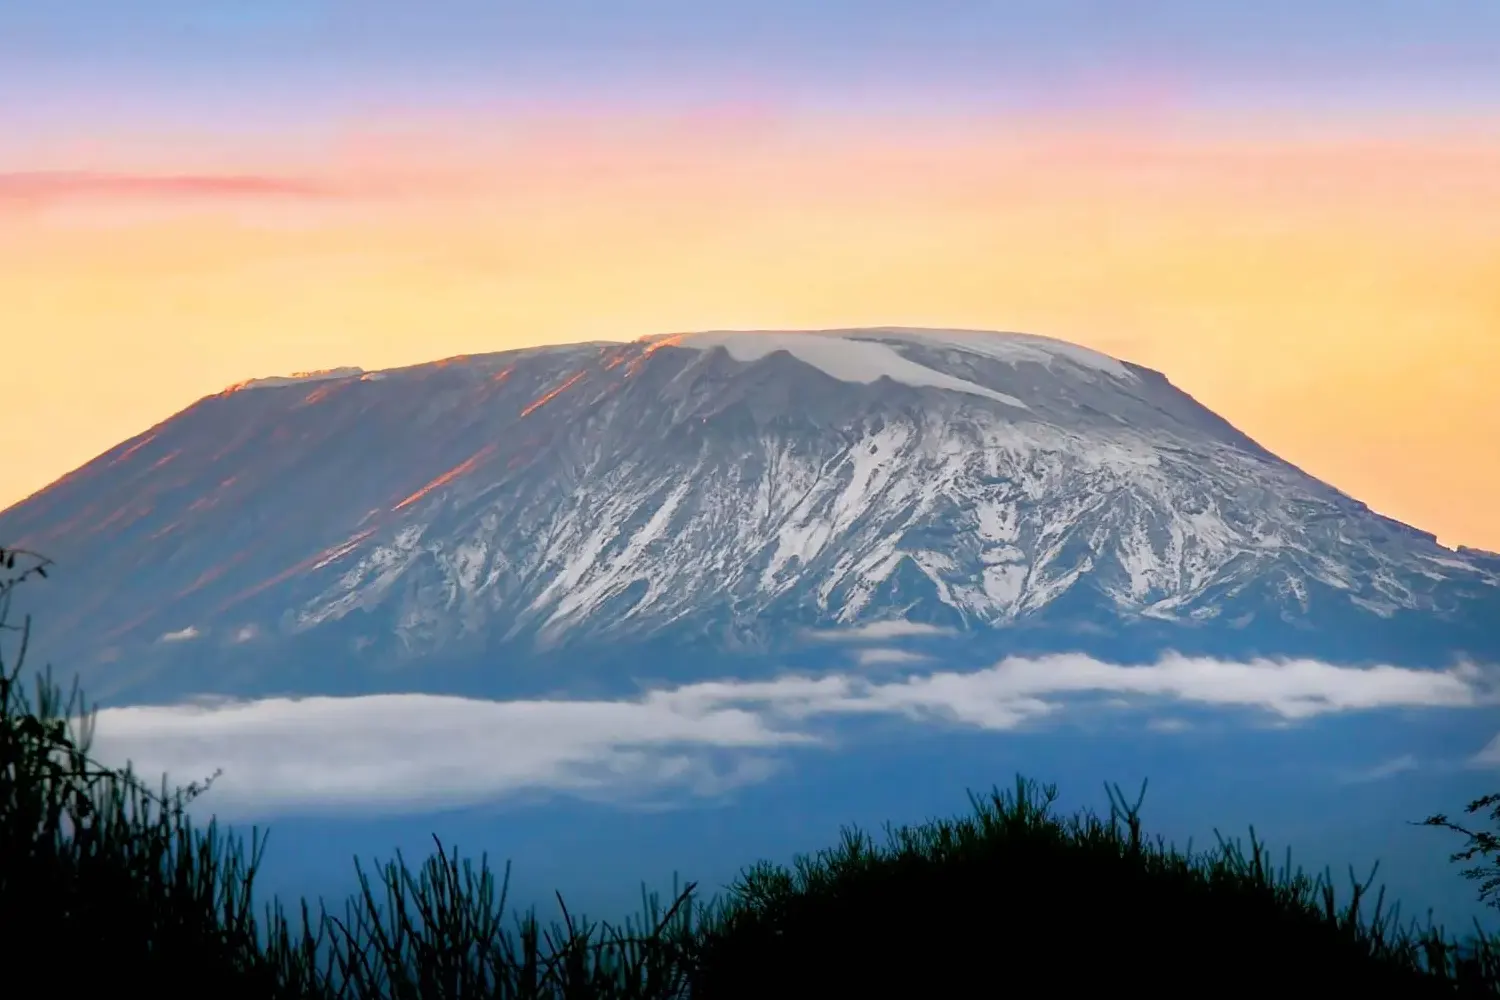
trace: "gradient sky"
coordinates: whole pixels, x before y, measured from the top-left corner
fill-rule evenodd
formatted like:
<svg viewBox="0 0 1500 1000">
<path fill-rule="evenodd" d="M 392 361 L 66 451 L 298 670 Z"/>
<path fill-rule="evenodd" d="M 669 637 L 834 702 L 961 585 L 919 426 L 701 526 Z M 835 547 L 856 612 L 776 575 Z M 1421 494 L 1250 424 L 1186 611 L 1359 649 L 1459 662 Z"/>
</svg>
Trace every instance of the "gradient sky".
<svg viewBox="0 0 1500 1000">
<path fill-rule="evenodd" d="M 1465 2 L 1105 2 L 548 0 L 534 3 L 242 0 L 13 0 L 0 6 L 0 323 L 8 419 L 0 425 L 0 505 L 10 504 L 203 395 L 246 377 L 349 364 L 373 368 L 532 344 L 704 328 L 906 324 L 1021 330 L 1064 337 L 1155 367 L 1273 450 L 1385 512 L 1459 543 L 1500 550 L 1500 76 L 1500 2 Z"/>
</svg>

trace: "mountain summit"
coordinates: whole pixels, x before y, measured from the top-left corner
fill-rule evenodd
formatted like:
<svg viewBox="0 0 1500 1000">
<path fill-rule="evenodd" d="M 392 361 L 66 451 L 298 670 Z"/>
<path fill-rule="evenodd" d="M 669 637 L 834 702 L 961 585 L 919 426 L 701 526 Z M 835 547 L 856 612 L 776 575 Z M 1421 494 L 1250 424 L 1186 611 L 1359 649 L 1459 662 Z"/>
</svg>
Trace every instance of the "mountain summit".
<svg viewBox="0 0 1500 1000">
<path fill-rule="evenodd" d="M 341 369 L 244 383 L 201 400 L 0 515 L 0 543 L 36 548 L 57 560 L 56 581 L 33 590 L 43 652 L 105 700 L 189 695 L 445 688 L 491 693 L 636 674 L 715 671 L 707 656 L 760 664 L 830 648 L 820 636 L 899 633 L 979 655 L 1070 649 L 1134 661 L 1169 650 L 1445 665 L 1456 655 L 1500 656 L 1500 557 L 1470 550 L 1455 553 L 1280 460 L 1153 371 L 1055 339 L 993 332 L 875 328 L 800 332 L 706 332 L 475 355 L 382 372 Z"/>
</svg>

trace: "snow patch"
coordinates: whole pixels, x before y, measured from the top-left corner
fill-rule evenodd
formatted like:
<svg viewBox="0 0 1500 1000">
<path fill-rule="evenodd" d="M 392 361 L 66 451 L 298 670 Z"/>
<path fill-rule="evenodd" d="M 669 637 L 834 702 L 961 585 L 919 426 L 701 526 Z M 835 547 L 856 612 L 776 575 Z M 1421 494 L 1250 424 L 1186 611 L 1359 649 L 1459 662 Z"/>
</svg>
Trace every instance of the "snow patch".
<svg viewBox="0 0 1500 1000">
<path fill-rule="evenodd" d="M 239 384 L 236 388 L 244 390 L 302 384 L 312 382 L 361 377 L 366 374 L 361 367 L 341 367 L 330 369 L 295 373 L 285 376 L 274 376 L 251 379 Z"/>
<path fill-rule="evenodd" d="M 1127 382 L 1138 381 L 1137 377 L 1125 364 L 1110 356 L 1072 343 L 1038 335 L 989 331 L 892 327 L 867 330 L 837 331 L 852 335 L 869 335 L 952 349 L 981 355 L 1011 364 L 1032 363 L 1047 365 L 1059 360 Z"/>
<path fill-rule="evenodd" d="M 841 381 L 870 384 L 884 378 L 916 387 L 931 387 L 981 396 L 1020 409 L 1030 409 L 1020 399 L 932 369 L 905 358 L 889 344 L 826 332 L 762 332 L 717 331 L 691 334 L 672 340 L 673 345 L 702 350 L 722 347 L 737 361 L 749 363 L 781 350 Z"/>
<path fill-rule="evenodd" d="M 975 330 L 890 327 L 804 331 L 708 331 L 643 338 L 646 342 L 668 340 L 672 345 L 705 349 L 723 345 L 736 360 L 751 361 L 782 349 L 844 381 L 872 382 L 884 375 L 916 385 L 934 385 L 929 381 L 909 382 L 910 377 L 947 379 L 942 387 L 988 395 L 991 390 L 930 370 L 898 353 L 893 344 L 943 348 L 981 356 L 1013 365 L 1027 363 L 1049 366 L 1059 362 L 1128 383 L 1139 382 L 1138 376 L 1124 363 L 1108 355 L 1071 343 L 1037 335 Z M 971 388 L 960 388 L 955 382 Z"/>
</svg>

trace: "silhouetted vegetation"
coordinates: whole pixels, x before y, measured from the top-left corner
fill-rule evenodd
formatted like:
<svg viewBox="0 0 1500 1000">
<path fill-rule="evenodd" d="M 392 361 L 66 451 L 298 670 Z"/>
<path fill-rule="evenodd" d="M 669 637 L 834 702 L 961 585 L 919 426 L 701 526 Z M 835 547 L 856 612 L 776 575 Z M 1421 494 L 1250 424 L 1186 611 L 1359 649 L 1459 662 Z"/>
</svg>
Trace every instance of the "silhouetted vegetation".
<svg viewBox="0 0 1500 1000">
<path fill-rule="evenodd" d="M 1463 834 L 1467 839 L 1468 847 L 1449 856 L 1451 861 L 1458 862 L 1472 861 L 1475 857 L 1494 858 L 1500 851 L 1500 839 L 1493 831 L 1473 831 L 1452 822 L 1443 814 L 1435 814 L 1422 821 L 1421 825 L 1440 827 Z M 1463 871 L 1463 876 L 1479 882 L 1479 900 L 1500 910 L 1500 862 L 1492 860 L 1487 864 L 1476 865 Z M 1472 815 L 1480 813 L 1487 808 L 1491 810 L 1489 818 L 1500 830 L 1500 794 L 1489 794 L 1473 801 L 1466 807 L 1466 813 Z"/>
<path fill-rule="evenodd" d="M 1401 927 L 1379 893 L 1368 918 L 1362 913 L 1373 879 L 1353 883 L 1348 905 L 1340 909 L 1331 877 L 1311 878 L 1287 862 L 1278 870 L 1251 830 L 1249 850 L 1221 838 L 1216 850 L 1197 855 L 1143 838 L 1138 812 L 1112 787 L 1107 820 L 1086 812 L 1063 821 L 1048 812 L 1057 790 L 1018 779 L 1014 793 L 973 800 L 971 817 L 889 830 L 885 846 L 851 829 L 840 846 L 786 868 L 764 865 L 751 869 L 731 890 L 734 902 L 698 957 L 704 997 L 783 996 L 778 971 L 799 968 L 798 988 L 810 995 L 860 995 L 881 990 L 912 996 L 963 994 L 975 978 L 1010 980 L 1021 993 L 1041 985 L 1064 992 L 1139 985 L 1176 995 L 1205 995 L 1295 985 L 1311 994 L 1404 996 L 1493 995 L 1500 980 L 1500 942 L 1478 935 L 1464 948 L 1436 928 Z M 981 995 L 1004 995 L 999 985 Z"/>
<path fill-rule="evenodd" d="M 1500 939 L 1476 933 L 1462 945 L 1436 927 L 1401 926 L 1379 892 L 1366 915 L 1373 873 L 1339 907 L 1332 878 L 1276 866 L 1251 830 L 1249 851 L 1220 837 L 1215 851 L 1183 852 L 1142 835 L 1139 808 L 1111 787 L 1109 815 L 1053 816 L 1056 790 L 1017 778 L 1014 790 L 971 799 L 971 816 L 887 830 L 885 845 L 852 828 L 838 847 L 784 866 L 756 864 L 719 898 L 703 902 L 690 884 L 666 906 L 646 895 L 641 917 L 617 927 L 571 916 L 544 927 L 532 911 L 507 917 L 508 866 L 499 882 L 483 857 L 476 867 L 442 846 L 413 873 L 400 854 L 371 875 L 355 861 L 361 890 L 337 913 L 302 902 L 293 917 L 273 900 L 257 915 L 251 890 L 266 841 L 254 830 L 249 842 L 190 820 L 186 809 L 214 780 L 153 793 L 128 769 L 103 768 L 88 756 L 94 722 L 75 687 L 67 700 L 46 672 L 29 699 L 20 680 L 30 625 L 7 626 L 12 589 L 29 575 L 45 576 L 45 561 L 26 552 L 0 550 L 0 624 L 20 647 L 12 664 L 0 653 L 0 938 L 6 953 L 6 985 L 68 995 L 145 990 L 149 995 L 279 998 L 695 998 L 831 996 L 1006 996 L 1121 986 L 1198 995 L 1257 989 L 1403 997 L 1500 995 Z M 1454 860 L 1494 856 L 1496 839 L 1431 816 L 1426 822 L 1468 835 L 1471 847 Z M 1465 872 L 1481 881 L 1481 898 L 1497 904 L 1495 866 Z M 1492 795 L 1469 805 L 1472 814 L 1500 801 Z"/>
</svg>

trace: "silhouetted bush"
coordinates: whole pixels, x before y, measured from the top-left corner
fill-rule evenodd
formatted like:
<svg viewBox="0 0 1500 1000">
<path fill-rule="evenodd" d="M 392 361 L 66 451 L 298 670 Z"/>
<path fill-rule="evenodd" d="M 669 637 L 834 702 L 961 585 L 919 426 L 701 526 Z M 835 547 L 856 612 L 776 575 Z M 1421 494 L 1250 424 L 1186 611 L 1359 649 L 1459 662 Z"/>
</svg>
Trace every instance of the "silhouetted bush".
<svg viewBox="0 0 1500 1000">
<path fill-rule="evenodd" d="M 153 795 L 130 771 L 101 768 L 88 757 L 94 715 L 84 712 L 76 685 L 66 702 L 47 671 L 36 678 L 36 701 L 28 699 L 22 680 L 30 622 L 12 626 L 7 618 L 14 587 L 28 577 L 46 575 L 46 561 L 29 553 L 0 550 L 0 629 L 19 638 L 15 663 L 7 664 L 0 649 L 0 917 L 8 977 L 54 980 L 61 991 L 118 990 L 129 983 L 142 984 L 159 996 L 199 995 L 209 983 L 225 985 L 221 995 L 271 996 L 285 986 L 277 954 L 261 948 L 251 910 L 251 890 L 261 842 L 255 837 L 248 858 L 240 842 L 221 837 L 214 824 L 197 831 L 185 810 L 207 787 L 207 782 Z"/>
<path fill-rule="evenodd" d="M 13 587 L 47 566 L 29 553 L 0 550 L 0 628 L 20 637 L 13 665 L 0 653 L 0 939 L 9 987 L 24 980 L 65 996 L 147 990 L 150 995 L 371 1000 L 458 998 L 675 998 L 1011 996 L 1119 986 L 1193 995 L 1274 989 L 1356 996 L 1500 996 L 1500 941 L 1478 934 L 1462 948 L 1436 928 L 1400 927 L 1379 896 L 1368 920 L 1361 911 L 1371 883 L 1354 883 L 1347 908 L 1336 907 L 1332 879 L 1274 867 L 1252 831 L 1249 853 L 1220 837 L 1218 851 L 1195 855 L 1143 839 L 1138 810 L 1111 788 L 1108 821 L 1087 812 L 1063 821 L 1049 813 L 1057 792 L 1018 778 L 1014 791 L 974 799 L 972 816 L 888 830 L 885 847 L 850 828 L 839 847 L 782 867 L 758 863 L 715 901 L 699 902 L 690 883 L 665 910 L 648 894 L 642 916 L 619 927 L 572 917 L 543 928 L 532 911 L 505 922 L 509 866 L 498 885 L 484 858 L 476 868 L 442 846 L 413 874 L 400 854 L 379 869 L 378 888 L 356 860 L 360 889 L 337 916 L 302 902 L 295 922 L 273 901 L 256 920 L 252 888 L 265 840 L 254 830 L 249 842 L 191 822 L 186 810 L 214 780 L 152 794 L 128 769 L 102 768 L 88 756 L 93 724 L 75 687 L 67 701 L 46 672 L 29 700 L 20 679 L 30 627 L 7 625 Z M 1468 834 L 1472 849 L 1454 860 L 1493 855 L 1495 842 L 1436 816 L 1425 822 Z M 1482 899 L 1495 895 L 1493 867 L 1480 873 Z M 1471 814 L 1498 800 L 1491 796 L 1470 805 Z"/>
<path fill-rule="evenodd" d="M 1057 792 L 1018 778 L 1014 793 L 972 799 L 973 816 L 889 830 L 884 848 L 856 829 L 846 830 L 840 847 L 800 859 L 790 868 L 763 864 L 750 869 L 733 888 L 724 918 L 700 945 L 697 976 L 701 997 L 818 996 L 998 996 L 1144 986 L 1171 995 L 1209 995 L 1274 988 L 1353 996 L 1495 995 L 1500 962 L 1494 943 L 1479 937 L 1462 951 L 1435 929 L 1400 928 L 1379 897 L 1368 921 L 1360 911 L 1370 886 L 1354 881 L 1349 905 L 1338 909 L 1332 881 L 1274 865 L 1252 831 L 1250 852 L 1220 838 L 1218 851 L 1195 855 L 1143 840 L 1138 813 L 1112 788 L 1107 822 L 1087 812 L 1063 821 L 1048 812 Z"/>
</svg>

